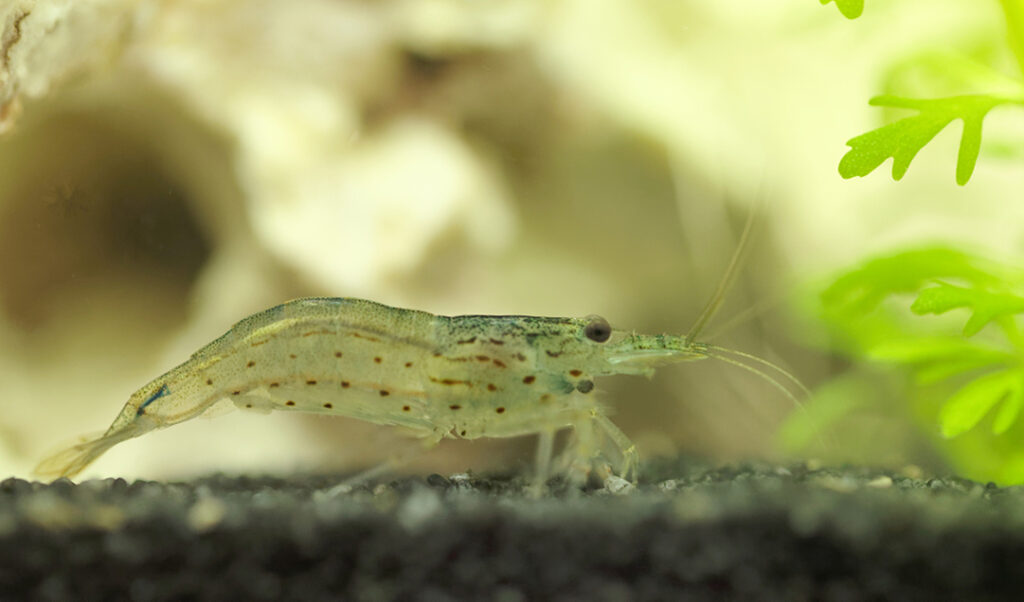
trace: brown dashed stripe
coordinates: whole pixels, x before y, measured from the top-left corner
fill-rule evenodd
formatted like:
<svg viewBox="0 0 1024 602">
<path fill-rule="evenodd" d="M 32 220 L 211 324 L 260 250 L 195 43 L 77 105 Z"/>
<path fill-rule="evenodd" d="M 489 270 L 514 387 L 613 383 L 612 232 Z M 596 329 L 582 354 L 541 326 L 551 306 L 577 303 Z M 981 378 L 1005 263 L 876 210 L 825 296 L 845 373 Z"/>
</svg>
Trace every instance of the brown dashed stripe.
<svg viewBox="0 0 1024 602">
<path fill-rule="evenodd" d="M 280 383 L 278 382 L 271 382 L 269 385 L 270 388 L 276 388 L 280 386 Z"/>
<path fill-rule="evenodd" d="M 563 352 L 553 352 L 549 350 L 546 350 L 546 354 L 550 357 L 554 358 L 558 357 L 563 354 L 561 353 Z"/>
<path fill-rule="evenodd" d="M 459 380 L 448 378 L 442 379 L 438 379 L 434 377 L 429 377 L 432 382 L 445 385 L 464 385 L 468 387 L 472 386 L 472 382 L 465 380 Z"/>
<path fill-rule="evenodd" d="M 384 390 L 382 390 L 379 392 L 380 396 L 385 397 L 389 395 L 390 395 L 390 391 Z"/>
<path fill-rule="evenodd" d="M 500 360 L 498 359 L 493 359 L 493 364 L 501 368 L 505 368 L 507 365 Z"/>
<path fill-rule="evenodd" d="M 241 394 L 241 392 L 240 390 L 236 390 L 232 392 L 233 397 L 234 396 L 237 396 Z"/>
<path fill-rule="evenodd" d="M 483 362 L 487 362 L 490 361 L 490 357 L 486 355 L 477 355 L 476 357 L 477 361 Z"/>
<path fill-rule="evenodd" d="M 517 353 L 515 356 L 517 360 L 522 361 L 520 362 L 525 362 L 527 359 L 525 355 L 521 353 Z"/>
<path fill-rule="evenodd" d="M 338 333 L 324 329 L 314 331 L 310 331 L 302 334 L 301 337 L 305 337 L 322 334 L 327 335 L 334 335 Z"/>
<path fill-rule="evenodd" d="M 351 332 L 350 336 L 367 340 L 373 342 L 381 342 L 381 339 L 376 337 L 361 334 L 357 332 Z"/>
<path fill-rule="evenodd" d="M 251 344 L 251 347 L 256 347 L 264 344 L 268 342 L 270 340 L 268 339 L 269 340 L 264 340 L 255 342 Z"/>
<path fill-rule="evenodd" d="M 569 374 L 573 376 L 574 377 L 578 377 L 582 375 L 582 371 L 578 369 L 574 369 L 569 371 Z"/>
<path fill-rule="evenodd" d="M 457 404 L 453 404 L 448 407 L 452 410 L 459 410 L 463 407 L 462 406 Z"/>
<path fill-rule="evenodd" d="M 308 385 L 316 385 L 318 381 L 316 380 L 307 380 L 306 383 Z"/>
<path fill-rule="evenodd" d="M 498 339 L 490 338 L 489 340 L 492 344 L 497 345 L 504 345 L 504 341 Z"/>
<path fill-rule="evenodd" d="M 477 339 L 477 338 L 478 337 L 474 336 L 467 339 L 459 340 L 455 342 L 458 344 L 470 344 L 474 343 Z"/>
</svg>

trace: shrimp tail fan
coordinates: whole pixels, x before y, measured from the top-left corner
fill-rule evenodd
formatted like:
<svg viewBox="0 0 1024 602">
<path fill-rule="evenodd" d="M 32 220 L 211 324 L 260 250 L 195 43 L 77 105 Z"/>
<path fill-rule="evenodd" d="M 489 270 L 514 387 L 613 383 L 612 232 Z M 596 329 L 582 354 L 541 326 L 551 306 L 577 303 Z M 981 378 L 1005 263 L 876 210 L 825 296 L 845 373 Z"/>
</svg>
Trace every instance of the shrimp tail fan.
<svg viewBox="0 0 1024 602">
<path fill-rule="evenodd" d="M 64 449 L 48 457 L 39 463 L 33 471 L 33 476 L 50 481 L 63 477 L 70 478 L 76 476 L 114 445 L 138 435 L 135 429 L 124 429 L 114 432 L 109 432 L 103 435 Z"/>
</svg>

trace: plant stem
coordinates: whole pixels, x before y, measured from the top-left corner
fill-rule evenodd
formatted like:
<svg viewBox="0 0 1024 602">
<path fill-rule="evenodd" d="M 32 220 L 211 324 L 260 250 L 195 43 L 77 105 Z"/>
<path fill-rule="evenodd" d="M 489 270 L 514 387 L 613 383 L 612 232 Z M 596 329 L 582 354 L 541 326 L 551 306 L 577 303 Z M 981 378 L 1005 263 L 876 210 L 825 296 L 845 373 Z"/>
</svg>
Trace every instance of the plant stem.
<svg viewBox="0 0 1024 602">
<path fill-rule="evenodd" d="M 1023 75 L 1024 73 L 1024 0 L 999 0 L 1007 22 L 1008 38 L 1008 42 L 1016 58 Z"/>
</svg>

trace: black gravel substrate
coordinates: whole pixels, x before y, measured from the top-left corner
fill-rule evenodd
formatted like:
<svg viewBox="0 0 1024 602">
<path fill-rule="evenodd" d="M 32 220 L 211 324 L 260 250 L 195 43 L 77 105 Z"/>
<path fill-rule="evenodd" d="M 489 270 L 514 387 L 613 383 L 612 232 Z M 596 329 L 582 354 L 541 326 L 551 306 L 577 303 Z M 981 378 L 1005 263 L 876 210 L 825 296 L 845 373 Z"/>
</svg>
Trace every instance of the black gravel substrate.
<svg viewBox="0 0 1024 602">
<path fill-rule="evenodd" d="M 677 600 L 734 599 L 775 600 L 974 600 L 1017 599 L 1024 590 L 1024 489 L 996 488 L 958 479 L 918 479 L 862 469 L 750 466 L 708 470 L 664 465 L 652 472 L 684 476 L 655 479 L 636 488 L 610 486 L 581 493 L 555 484 L 550 495 L 532 500 L 519 478 L 430 477 L 402 479 L 333 496 L 326 495 L 336 479 L 324 476 L 282 479 L 213 477 L 186 483 L 126 482 L 120 479 L 42 484 L 13 479 L 0 482 L 0 597 L 5 600 L 182 600 L 186 599 L 317 600 Z"/>
</svg>

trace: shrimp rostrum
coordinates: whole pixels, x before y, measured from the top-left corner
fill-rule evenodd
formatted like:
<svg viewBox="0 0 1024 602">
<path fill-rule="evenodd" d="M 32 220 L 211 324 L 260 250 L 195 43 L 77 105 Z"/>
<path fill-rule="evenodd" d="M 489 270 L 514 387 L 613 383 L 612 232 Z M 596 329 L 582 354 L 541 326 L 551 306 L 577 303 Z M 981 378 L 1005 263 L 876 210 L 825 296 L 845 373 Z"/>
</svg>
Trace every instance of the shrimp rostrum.
<svg viewBox="0 0 1024 602">
<path fill-rule="evenodd" d="M 551 468 L 552 441 L 556 432 L 569 426 L 575 433 L 554 465 L 561 471 L 594 465 L 599 458 L 619 476 L 636 481 L 637 453 L 633 444 L 608 418 L 604 409 L 594 400 L 595 378 L 617 374 L 651 375 L 658 365 L 714 357 L 737 363 L 720 355 L 725 349 L 692 341 L 689 336 L 647 335 L 613 329 L 602 317 L 568 318 L 469 315 L 448 317 L 351 298 L 308 298 L 291 301 L 246 318 L 183 363 L 134 392 L 104 435 L 43 460 L 35 472 L 50 478 L 75 476 L 116 443 L 203 415 L 216 405 L 231 404 L 241 409 L 264 412 L 282 410 L 346 416 L 378 424 L 405 427 L 429 446 L 446 437 L 469 439 L 539 434 L 537 478 L 546 479 Z M 755 367 L 738 364 L 762 375 Z"/>
</svg>

